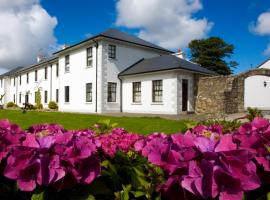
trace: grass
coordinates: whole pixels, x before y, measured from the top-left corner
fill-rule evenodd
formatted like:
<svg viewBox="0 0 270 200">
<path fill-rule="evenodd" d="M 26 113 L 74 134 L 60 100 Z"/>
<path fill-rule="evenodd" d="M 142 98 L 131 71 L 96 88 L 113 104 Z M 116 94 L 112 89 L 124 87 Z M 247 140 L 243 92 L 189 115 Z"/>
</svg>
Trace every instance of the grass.
<svg viewBox="0 0 270 200">
<path fill-rule="evenodd" d="M 23 129 L 27 129 L 29 127 L 34 124 L 51 123 L 57 123 L 63 125 L 65 129 L 82 129 L 89 128 L 93 125 L 100 120 L 110 119 L 112 123 L 116 123 L 120 126 L 131 132 L 145 134 L 149 134 L 155 132 L 162 132 L 170 134 L 171 133 L 181 132 L 185 131 L 187 127 L 186 124 L 191 122 L 180 120 L 182 121 L 170 120 L 157 117 L 118 117 L 99 115 L 89 114 L 85 114 L 54 112 L 45 112 L 29 111 L 24 114 L 20 111 L 16 110 L 0 110 L 0 119 L 7 119 L 16 124 L 20 125 Z"/>
</svg>

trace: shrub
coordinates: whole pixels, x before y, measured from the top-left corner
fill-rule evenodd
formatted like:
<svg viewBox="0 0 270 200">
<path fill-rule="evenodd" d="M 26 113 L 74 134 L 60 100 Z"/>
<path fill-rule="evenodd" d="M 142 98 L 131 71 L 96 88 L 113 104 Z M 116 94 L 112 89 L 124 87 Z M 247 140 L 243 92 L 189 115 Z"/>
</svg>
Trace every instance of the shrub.
<svg viewBox="0 0 270 200">
<path fill-rule="evenodd" d="M 27 110 L 28 109 L 31 110 L 35 110 L 35 106 L 34 105 L 29 103 L 28 106 Z"/>
<path fill-rule="evenodd" d="M 113 128 L 109 133 L 107 128 L 104 134 L 98 134 L 91 130 L 83 130 L 69 131 L 58 125 L 54 124 L 35 125 L 24 131 L 20 127 L 5 120 L 0 121 L 0 199 L 7 199 L 54 199 L 94 199 L 98 200 L 115 199 L 140 199 L 144 200 L 159 199 L 165 199 L 169 200 L 178 199 L 192 200 L 197 199 L 218 199 L 223 200 L 264 199 L 269 191 L 270 179 L 270 165 L 269 161 L 270 153 L 270 124 L 268 120 L 257 117 L 251 122 L 243 124 L 237 129 L 225 135 L 221 125 L 214 123 L 209 126 L 200 125 L 188 130 L 184 134 L 180 133 L 169 135 L 161 133 L 156 133 L 146 136 L 130 133 L 121 128 Z M 107 120 L 106 127 L 111 128 Z"/>
<path fill-rule="evenodd" d="M 207 120 L 200 123 L 201 125 L 210 126 L 217 125 L 222 126 L 222 129 L 223 133 L 229 133 L 236 130 L 241 126 L 241 122 L 238 120 L 224 120 L 226 119 L 221 120 L 209 119 L 211 120 Z"/>
<path fill-rule="evenodd" d="M 249 121 L 253 121 L 256 117 L 263 117 L 262 111 L 257 108 L 252 108 L 248 107 L 247 109 L 248 115 L 247 113 L 246 117 Z"/>
<path fill-rule="evenodd" d="M 57 110 L 58 108 L 58 106 L 56 102 L 54 101 L 50 101 L 48 106 L 50 109 Z"/>
<path fill-rule="evenodd" d="M 8 102 L 6 106 L 8 108 L 17 108 L 19 106 L 13 102 Z"/>
<path fill-rule="evenodd" d="M 33 107 L 36 109 L 41 110 L 43 109 L 43 104 L 41 103 L 37 104 Z"/>
</svg>

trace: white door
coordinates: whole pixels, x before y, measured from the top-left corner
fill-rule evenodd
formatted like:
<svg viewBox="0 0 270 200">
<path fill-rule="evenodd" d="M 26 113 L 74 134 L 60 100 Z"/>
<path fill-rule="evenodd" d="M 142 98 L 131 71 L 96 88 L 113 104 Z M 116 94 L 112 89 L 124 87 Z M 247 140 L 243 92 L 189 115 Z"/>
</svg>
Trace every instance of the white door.
<svg viewBox="0 0 270 200">
<path fill-rule="evenodd" d="M 245 109 L 248 107 L 257 108 L 263 110 L 270 110 L 270 77 L 258 75 L 254 76 L 252 76 L 245 79 L 244 92 L 244 103 Z"/>
</svg>

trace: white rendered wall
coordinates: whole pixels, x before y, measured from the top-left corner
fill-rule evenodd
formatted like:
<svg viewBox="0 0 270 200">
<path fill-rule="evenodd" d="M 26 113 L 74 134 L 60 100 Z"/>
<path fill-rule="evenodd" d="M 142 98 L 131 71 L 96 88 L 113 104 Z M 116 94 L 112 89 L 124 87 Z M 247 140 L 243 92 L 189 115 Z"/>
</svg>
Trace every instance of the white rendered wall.
<svg viewBox="0 0 270 200">
<path fill-rule="evenodd" d="M 258 108 L 262 110 L 270 110 L 270 77 L 257 75 L 256 76 L 252 76 L 245 79 L 245 85 L 244 100 L 244 104 L 245 108 L 249 107 Z M 264 86 L 264 82 L 266 82 L 266 87 Z"/>
<path fill-rule="evenodd" d="M 262 64 L 259 68 L 261 68 L 270 69 L 270 58 L 269 60 Z"/>
<path fill-rule="evenodd" d="M 132 113 L 143 113 L 164 114 L 178 114 L 177 105 L 177 74 L 172 72 L 170 73 L 162 72 L 164 73 L 155 73 L 136 76 L 123 77 L 123 112 Z M 163 80 L 163 103 L 152 103 L 152 80 Z M 141 82 L 141 103 L 133 103 L 132 96 L 133 96 L 132 83 L 135 82 Z"/>
<path fill-rule="evenodd" d="M 181 113 L 182 111 L 182 80 L 184 79 L 188 80 L 188 112 L 194 112 L 194 105 L 195 101 L 194 96 L 194 74 L 188 72 L 182 71 L 177 73 L 178 85 L 178 94 L 177 98 L 178 112 Z"/>
<path fill-rule="evenodd" d="M 60 56 L 59 61 L 59 86 L 58 84 L 59 90 L 59 110 L 69 112 L 88 112 L 92 113 L 95 112 L 95 95 L 96 89 L 95 91 L 96 73 L 96 49 L 97 48 L 93 47 L 93 64 L 91 67 L 87 67 L 86 58 L 86 49 L 92 45 L 89 45 L 72 52 L 64 54 L 65 55 Z M 92 102 L 86 102 L 86 83 L 92 83 Z M 70 54 L 70 70 L 67 74 L 65 71 L 65 56 Z M 70 90 L 69 92 L 70 94 L 70 102 L 65 102 L 65 86 L 69 86 Z"/>
<path fill-rule="evenodd" d="M 150 51 L 146 49 L 136 47 L 117 43 L 116 43 L 112 42 L 104 42 L 103 45 L 103 50 L 102 69 L 104 74 L 103 79 L 104 77 L 103 86 L 103 95 L 104 93 L 103 100 L 104 112 L 120 112 L 120 81 L 118 78 L 118 74 L 138 61 L 143 58 L 149 58 L 158 56 L 162 54 L 163 53 L 157 52 L 152 50 Z M 107 89 L 108 85 L 106 84 L 109 82 L 113 82 L 117 83 L 117 85 L 116 102 L 107 102 Z M 116 59 L 110 59 L 108 56 L 108 46 L 109 44 L 116 45 Z M 123 92 L 123 98 L 126 98 L 126 93 Z"/>
</svg>

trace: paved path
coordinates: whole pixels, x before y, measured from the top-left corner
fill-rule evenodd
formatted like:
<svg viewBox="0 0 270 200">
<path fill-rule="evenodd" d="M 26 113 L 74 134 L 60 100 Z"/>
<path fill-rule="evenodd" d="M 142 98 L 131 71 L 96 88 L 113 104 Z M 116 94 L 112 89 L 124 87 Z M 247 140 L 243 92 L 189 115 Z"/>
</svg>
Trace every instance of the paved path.
<svg viewBox="0 0 270 200">
<path fill-rule="evenodd" d="M 239 113 L 227 115 L 215 116 L 200 115 L 194 114 L 189 114 L 171 115 L 152 114 L 146 114 L 120 113 L 110 113 L 106 114 L 102 114 L 107 116 L 126 117 L 158 117 L 173 120 L 186 120 L 199 121 L 203 121 L 209 119 L 221 119 L 232 120 L 244 117 L 247 114 L 245 113 Z M 264 116 L 265 118 L 270 119 L 270 114 L 268 113 L 265 115 Z M 248 120 L 240 120 L 244 122 Z"/>
</svg>

